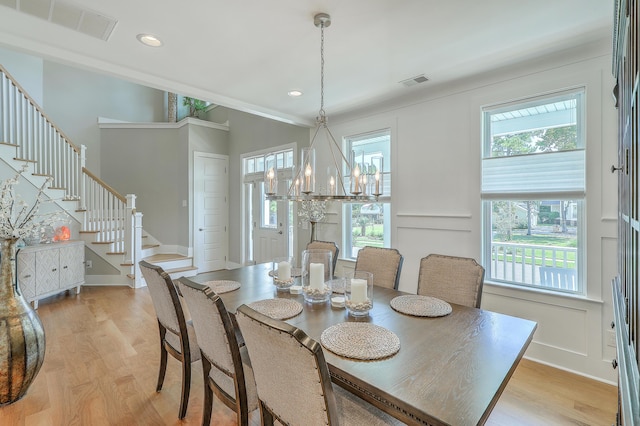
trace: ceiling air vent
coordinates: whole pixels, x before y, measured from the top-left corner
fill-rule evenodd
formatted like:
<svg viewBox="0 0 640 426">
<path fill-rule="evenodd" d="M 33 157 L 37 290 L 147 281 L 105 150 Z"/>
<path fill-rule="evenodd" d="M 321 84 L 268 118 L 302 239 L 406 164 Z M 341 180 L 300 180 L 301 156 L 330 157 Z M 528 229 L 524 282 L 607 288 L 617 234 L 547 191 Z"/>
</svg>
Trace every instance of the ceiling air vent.
<svg viewBox="0 0 640 426">
<path fill-rule="evenodd" d="M 106 16 L 100 13 L 67 1 L 57 0 L 0 0 L 0 5 L 8 6 L 18 11 L 68 28 L 102 40 L 107 41 L 116 25 L 118 20 Z"/>
<path fill-rule="evenodd" d="M 423 74 L 398 82 L 400 83 L 407 87 L 410 87 L 415 85 L 418 84 L 426 82 L 429 80 L 424 74 Z"/>
</svg>

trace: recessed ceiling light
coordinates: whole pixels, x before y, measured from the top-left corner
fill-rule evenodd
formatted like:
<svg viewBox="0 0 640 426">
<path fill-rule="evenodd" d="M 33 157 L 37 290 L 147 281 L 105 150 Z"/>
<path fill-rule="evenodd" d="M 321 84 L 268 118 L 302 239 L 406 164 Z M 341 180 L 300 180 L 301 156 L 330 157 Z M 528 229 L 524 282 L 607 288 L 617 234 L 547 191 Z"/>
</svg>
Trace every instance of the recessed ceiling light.
<svg viewBox="0 0 640 426">
<path fill-rule="evenodd" d="M 159 47 L 163 45 L 163 43 L 158 37 L 151 34 L 137 34 L 137 39 L 142 43 L 148 46 L 153 47 Z"/>
<path fill-rule="evenodd" d="M 297 97 L 302 96 L 303 92 L 302 92 L 298 90 L 292 90 L 288 92 L 288 95 L 291 97 Z"/>
</svg>

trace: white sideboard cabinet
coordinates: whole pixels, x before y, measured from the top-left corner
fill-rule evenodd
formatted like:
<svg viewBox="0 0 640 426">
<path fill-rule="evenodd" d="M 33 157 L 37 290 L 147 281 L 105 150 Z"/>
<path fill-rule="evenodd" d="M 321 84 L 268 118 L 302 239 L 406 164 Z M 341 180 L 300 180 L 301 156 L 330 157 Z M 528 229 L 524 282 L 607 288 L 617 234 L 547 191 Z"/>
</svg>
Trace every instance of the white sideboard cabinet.
<svg viewBox="0 0 640 426">
<path fill-rule="evenodd" d="M 16 262 L 18 284 L 23 295 L 27 301 L 33 302 L 34 308 L 38 308 L 38 300 L 56 293 L 76 287 L 76 293 L 80 293 L 80 286 L 85 282 L 84 248 L 84 241 L 66 241 L 63 242 L 22 247 L 17 253 Z"/>
</svg>

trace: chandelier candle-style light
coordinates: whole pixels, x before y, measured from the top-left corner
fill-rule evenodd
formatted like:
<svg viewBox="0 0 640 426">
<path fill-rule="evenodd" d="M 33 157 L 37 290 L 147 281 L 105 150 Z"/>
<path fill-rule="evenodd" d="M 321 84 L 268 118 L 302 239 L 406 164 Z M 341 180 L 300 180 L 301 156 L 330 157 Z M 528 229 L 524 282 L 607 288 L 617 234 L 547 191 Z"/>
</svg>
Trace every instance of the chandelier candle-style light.
<svg viewBox="0 0 640 426">
<path fill-rule="evenodd" d="M 294 168 L 294 174 L 286 195 L 277 195 L 277 172 L 275 162 L 265 168 L 265 180 L 266 196 L 267 200 L 316 201 L 327 201 L 336 200 L 364 202 L 369 201 L 377 201 L 378 197 L 382 195 L 382 179 L 381 170 L 365 167 L 363 159 L 356 158 L 353 152 L 348 159 L 328 128 L 326 115 L 324 109 L 324 29 L 331 25 L 331 17 L 325 13 L 319 13 L 314 16 L 314 25 L 320 28 L 321 34 L 321 102 L 314 133 L 309 147 L 301 149 L 300 165 Z M 322 133 L 334 164 L 326 166 L 326 183 L 318 185 L 316 178 L 317 170 L 315 144 Z"/>
</svg>

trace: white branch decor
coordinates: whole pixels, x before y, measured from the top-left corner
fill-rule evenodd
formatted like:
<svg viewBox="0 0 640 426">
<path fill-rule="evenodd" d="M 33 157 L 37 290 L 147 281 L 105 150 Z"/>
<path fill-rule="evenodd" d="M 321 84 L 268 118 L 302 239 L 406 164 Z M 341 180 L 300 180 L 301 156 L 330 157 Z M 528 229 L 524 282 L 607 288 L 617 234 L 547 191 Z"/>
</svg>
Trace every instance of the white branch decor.
<svg viewBox="0 0 640 426">
<path fill-rule="evenodd" d="M 19 184 L 21 175 L 30 167 L 26 163 L 15 176 L 15 177 L 3 180 L 0 184 L 0 239 L 29 239 L 30 237 L 41 236 L 47 227 L 53 227 L 58 223 L 66 220 L 66 213 L 60 211 L 42 214 L 39 212 L 41 205 L 52 201 L 44 192 L 46 188 L 50 185 L 52 178 L 48 177 L 40 187 L 34 203 L 30 204 L 23 200 L 21 196 L 16 194 L 15 186 Z"/>
</svg>

